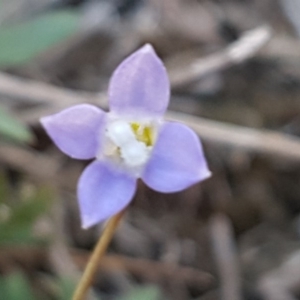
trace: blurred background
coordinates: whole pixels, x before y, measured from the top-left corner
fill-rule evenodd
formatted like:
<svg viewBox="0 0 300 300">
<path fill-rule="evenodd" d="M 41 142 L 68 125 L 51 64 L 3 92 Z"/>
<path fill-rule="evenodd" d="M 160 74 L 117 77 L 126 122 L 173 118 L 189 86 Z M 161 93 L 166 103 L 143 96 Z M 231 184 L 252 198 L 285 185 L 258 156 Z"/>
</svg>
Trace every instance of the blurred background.
<svg viewBox="0 0 300 300">
<path fill-rule="evenodd" d="M 300 22 L 300 1 L 294 0 L 0 0 L 0 300 L 69 300 L 88 257 L 101 233 L 101 224 L 89 230 L 81 230 L 76 197 L 76 183 L 81 172 L 88 162 L 72 160 L 61 153 L 51 142 L 38 122 L 39 118 L 74 104 L 89 102 L 107 108 L 106 90 L 110 76 L 118 64 L 128 55 L 146 43 L 151 43 L 166 65 L 171 79 L 172 91 L 169 118 L 183 121 L 196 130 L 202 140 L 213 177 L 180 193 L 162 194 L 152 191 L 140 181 L 138 191 L 99 268 L 89 299 L 120 300 L 300 300 Z"/>
</svg>

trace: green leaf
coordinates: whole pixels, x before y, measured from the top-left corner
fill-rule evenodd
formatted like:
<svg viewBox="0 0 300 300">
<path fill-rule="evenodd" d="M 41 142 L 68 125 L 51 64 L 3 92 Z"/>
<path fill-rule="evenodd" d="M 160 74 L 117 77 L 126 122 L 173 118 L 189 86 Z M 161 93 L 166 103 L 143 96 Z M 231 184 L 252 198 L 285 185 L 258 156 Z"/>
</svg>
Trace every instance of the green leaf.
<svg viewBox="0 0 300 300">
<path fill-rule="evenodd" d="M 72 299 L 73 294 L 76 287 L 76 283 L 72 279 L 68 278 L 60 278 L 58 283 L 59 285 L 59 295 L 58 299 L 61 300 L 68 300 Z"/>
<path fill-rule="evenodd" d="M 5 137 L 14 141 L 23 142 L 30 142 L 33 138 L 33 136 L 29 130 L 24 125 L 14 118 L 7 113 L 4 109 L 0 107 L 0 135 L 4 136 Z M 1 57 L 1 53 L 0 51 L 0 55 Z"/>
<path fill-rule="evenodd" d="M 9 188 L 8 187 L 8 183 L 6 179 L 6 178 L 3 173 L 0 173 L 0 205 L 3 204 L 5 204 L 5 200 L 8 196 L 8 192 Z"/>
<path fill-rule="evenodd" d="M 31 288 L 28 282 L 25 277 L 25 276 L 20 273 L 16 272 L 18 273 L 13 273 L 1 279 L 1 299 L 10 300 L 32 300 L 36 299 L 33 295 Z"/>
<path fill-rule="evenodd" d="M 158 288 L 154 286 L 146 286 L 144 287 L 137 287 L 132 290 L 123 300 L 157 300 L 161 299 L 161 294 Z"/>
<path fill-rule="evenodd" d="M 65 39 L 77 31 L 79 22 L 79 16 L 78 12 L 71 10 L 61 10 L 57 11 L 53 11 L 21 24 L 19 24 L 12 26 L 0 28 L 0 67 L 5 67 L 23 64 L 43 51 Z"/>
<path fill-rule="evenodd" d="M 54 197 L 52 190 L 46 187 L 43 187 L 39 189 L 34 197 L 30 199 L 24 199 L 24 201 L 15 207 L 11 207 L 11 214 L 8 220 L 0 225 L 0 245 L 7 244 L 34 243 L 39 242 L 39 240 L 32 236 L 32 227 L 37 218 L 48 211 L 49 207 L 51 204 Z"/>
</svg>

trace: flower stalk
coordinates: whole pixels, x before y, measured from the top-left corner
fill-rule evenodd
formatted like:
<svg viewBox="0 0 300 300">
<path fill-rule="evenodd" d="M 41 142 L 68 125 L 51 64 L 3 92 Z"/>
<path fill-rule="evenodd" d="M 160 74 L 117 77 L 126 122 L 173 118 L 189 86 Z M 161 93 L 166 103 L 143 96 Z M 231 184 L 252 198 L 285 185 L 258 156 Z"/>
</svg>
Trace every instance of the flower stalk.
<svg viewBox="0 0 300 300">
<path fill-rule="evenodd" d="M 110 219 L 107 224 L 93 252 L 90 258 L 82 277 L 78 284 L 74 294 L 72 300 L 84 300 L 87 292 L 89 288 L 92 284 L 94 276 L 99 266 L 99 263 L 104 255 L 109 244 L 118 225 L 124 214 L 125 210 L 123 210 L 117 214 Z"/>
</svg>

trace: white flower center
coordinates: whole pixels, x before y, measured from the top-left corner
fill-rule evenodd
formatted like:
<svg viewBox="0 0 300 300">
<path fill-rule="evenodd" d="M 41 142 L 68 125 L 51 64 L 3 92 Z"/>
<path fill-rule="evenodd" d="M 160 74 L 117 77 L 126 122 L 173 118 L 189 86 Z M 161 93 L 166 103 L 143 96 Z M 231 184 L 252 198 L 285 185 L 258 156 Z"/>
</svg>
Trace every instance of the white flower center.
<svg viewBox="0 0 300 300">
<path fill-rule="evenodd" d="M 145 165 L 149 158 L 153 143 L 154 137 L 154 128 L 151 126 L 134 122 L 129 122 L 122 120 L 113 120 L 107 124 L 105 133 L 106 139 L 104 150 L 104 155 L 109 158 L 133 171 L 136 174 L 140 173 L 141 168 Z"/>
<path fill-rule="evenodd" d="M 106 135 L 116 146 L 121 147 L 131 142 L 136 140 L 134 133 L 130 125 L 126 122 L 122 120 L 118 120 L 108 124 L 107 128 L 106 129 Z"/>
<path fill-rule="evenodd" d="M 149 150 L 146 145 L 142 142 L 136 141 L 131 141 L 123 146 L 121 149 L 121 156 L 124 160 L 127 165 L 133 167 L 142 165 L 148 160 L 149 154 Z"/>
</svg>

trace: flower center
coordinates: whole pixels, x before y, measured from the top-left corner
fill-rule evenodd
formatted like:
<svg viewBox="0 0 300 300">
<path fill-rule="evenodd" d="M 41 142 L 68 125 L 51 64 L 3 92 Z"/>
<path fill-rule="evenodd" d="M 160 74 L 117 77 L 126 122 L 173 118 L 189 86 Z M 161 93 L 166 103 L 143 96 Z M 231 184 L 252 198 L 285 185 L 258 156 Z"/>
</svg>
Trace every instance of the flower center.
<svg viewBox="0 0 300 300">
<path fill-rule="evenodd" d="M 134 122 L 135 123 L 131 123 L 131 127 L 134 132 L 137 139 L 137 140 L 142 142 L 147 146 L 153 146 L 154 142 L 154 134 L 153 129 L 149 126 L 142 126 L 141 124 Z"/>
<path fill-rule="evenodd" d="M 108 123 L 105 133 L 106 137 L 106 141 L 104 151 L 104 156 L 124 165 L 137 172 L 143 167 L 148 160 L 155 138 L 155 128 L 148 124 L 144 124 L 137 122 L 130 122 L 122 120 L 115 120 Z"/>
</svg>

